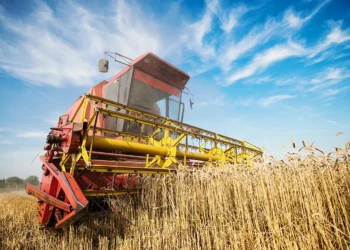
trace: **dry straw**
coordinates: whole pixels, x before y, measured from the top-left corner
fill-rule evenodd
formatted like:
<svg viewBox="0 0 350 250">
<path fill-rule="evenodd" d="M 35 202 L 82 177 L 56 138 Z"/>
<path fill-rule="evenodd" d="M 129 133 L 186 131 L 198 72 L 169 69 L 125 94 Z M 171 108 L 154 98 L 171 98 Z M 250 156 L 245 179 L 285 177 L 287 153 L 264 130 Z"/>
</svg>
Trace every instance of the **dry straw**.
<svg viewBox="0 0 350 250">
<path fill-rule="evenodd" d="M 0 196 L 0 248 L 8 249 L 181 249 L 350 249 L 350 224 L 349 220 L 350 206 L 350 148 L 348 143 L 343 149 L 339 148 L 332 154 L 325 154 L 317 148 L 305 144 L 302 149 L 306 154 L 303 158 L 295 153 L 289 153 L 283 161 L 270 158 L 262 162 L 256 162 L 254 167 L 222 165 L 218 168 L 206 168 L 199 171 L 182 171 L 176 175 L 160 176 L 146 176 L 140 180 L 142 191 L 137 197 L 122 197 L 116 202 L 117 212 L 89 218 L 84 222 L 61 231 L 39 230 L 36 215 L 35 199 L 7 194 Z"/>
</svg>

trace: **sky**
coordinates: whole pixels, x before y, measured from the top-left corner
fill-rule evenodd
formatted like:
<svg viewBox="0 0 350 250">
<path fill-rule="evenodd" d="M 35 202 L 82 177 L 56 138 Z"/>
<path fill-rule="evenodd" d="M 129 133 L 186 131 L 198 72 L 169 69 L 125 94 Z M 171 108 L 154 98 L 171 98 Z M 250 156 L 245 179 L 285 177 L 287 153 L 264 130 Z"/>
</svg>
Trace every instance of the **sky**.
<svg viewBox="0 0 350 250">
<path fill-rule="evenodd" d="M 48 0 L 42 1 L 0 0 L 0 179 L 12 176 L 26 177 L 30 175 L 41 175 L 41 165 L 37 156 L 44 153 L 42 149 L 50 127 L 54 126 L 59 116 L 65 112 L 76 99 L 102 80 L 108 80 L 121 69 L 121 65 L 110 63 L 109 74 L 98 73 L 97 64 L 105 51 L 114 51 L 133 58 L 150 51 L 190 74 L 191 78 L 187 85 L 194 95 L 194 105 L 191 111 L 187 99 L 184 122 L 236 138 L 245 140 L 264 148 L 266 154 L 282 158 L 288 150 L 292 152 L 291 141 L 295 141 L 298 150 L 304 141 L 328 152 L 334 151 L 334 146 L 344 146 L 350 135 L 350 0 L 312 0 L 278 1 L 269 0 L 241 1 L 210 0 L 204 1 L 135 1 L 131 0 L 99 1 Z M 344 133 L 336 136 L 339 131 Z"/>
</svg>

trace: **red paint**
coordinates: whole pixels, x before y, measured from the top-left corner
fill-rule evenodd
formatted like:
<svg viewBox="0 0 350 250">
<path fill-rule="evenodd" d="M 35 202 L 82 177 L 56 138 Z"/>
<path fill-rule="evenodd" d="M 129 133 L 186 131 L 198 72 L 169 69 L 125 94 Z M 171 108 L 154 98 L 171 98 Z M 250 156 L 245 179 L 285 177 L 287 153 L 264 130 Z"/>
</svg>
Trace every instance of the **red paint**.
<svg viewBox="0 0 350 250">
<path fill-rule="evenodd" d="M 166 84 L 166 83 L 155 78 L 145 73 L 138 70 L 135 70 L 134 73 L 133 79 L 134 77 L 134 79 L 147 84 L 153 87 L 161 90 L 171 95 L 178 96 L 179 96 L 180 92 L 180 89 L 178 89 L 170 85 Z"/>
<path fill-rule="evenodd" d="M 181 90 L 183 90 L 190 77 L 188 74 L 179 69 L 173 65 L 165 61 L 154 54 L 150 52 L 148 52 L 134 59 L 131 65 L 126 67 L 121 71 L 111 78 L 109 82 L 113 81 L 120 77 L 133 67 L 141 71 L 170 85 L 171 86 Z"/>
<path fill-rule="evenodd" d="M 58 146 L 54 143 L 45 145 L 46 155 L 39 157 L 43 163 L 43 171 L 42 180 L 39 190 L 31 186 L 27 186 L 27 192 L 33 194 L 39 198 L 38 206 L 38 217 L 40 225 L 44 227 L 51 226 L 53 222 L 56 227 L 61 227 L 69 225 L 77 220 L 87 212 L 89 202 L 82 190 L 93 190 L 103 192 L 104 189 L 113 190 L 120 190 L 135 189 L 137 185 L 137 180 L 135 174 L 96 173 L 92 172 L 88 169 L 82 170 L 77 168 L 73 175 L 66 172 L 62 172 L 59 164 L 62 152 L 76 154 L 81 150 L 81 139 L 84 132 L 82 128 L 73 127 L 73 125 L 81 122 L 82 110 L 78 112 L 72 124 L 70 122 L 72 118 L 82 101 L 84 97 L 79 97 L 69 109 L 64 113 L 54 129 L 52 129 L 52 135 L 60 137 Z M 134 60 L 131 66 L 127 66 L 110 80 L 111 82 L 117 79 L 126 73 L 133 68 L 133 79 L 140 81 L 165 92 L 171 95 L 178 96 L 189 79 L 189 75 L 151 53 L 147 53 Z M 91 164 L 99 164 L 110 168 L 122 170 L 129 167 L 135 171 L 145 169 L 145 157 L 138 155 L 130 155 L 126 157 L 120 154 L 113 152 L 94 152 L 95 157 L 114 157 L 115 161 L 98 159 L 91 160 Z M 102 97 L 104 86 L 110 82 L 106 81 L 102 81 L 89 90 L 88 93 L 95 96 Z M 92 104 L 88 103 L 86 109 L 85 119 L 89 121 L 95 111 Z M 97 120 L 96 127 L 104 128 L 104 120 L 101 113 Z M 77 166 L 86 166 L 82 159 L 78 161 Z M 103 132 L 96 131 L 96 136 L 104 136 Z M 67 167 L 71 163 L 71 159 L 67 161 Z M 128 158 L 133 159 L 127 161 L 123 158 Z M 102 107 L 103 103 L 99 103 L 98 106 Z M 92 135 L 92 131 L 88 131 L 89 135 Z M 115 139 L 122 139 L 121 135 Z"/>
<path fill-rule="evenodd" d="M 72 211 L 68 212 L 61 209 L 61 211 L 57 210 L 58 208 L 56 207 L 55 213 L 60 212 L 62 216 L 62 219 L 56 223 L 55 227 L 59 227 L 69 221 L 69 225 L 73 221 L 75 216 L 87 209 L 88 201 L 82 192 L 79 186 L 73 177 L 68 173 L 62 172 L 52 163 L 48 163 L 45 157 L 41 156 L 40 158 L 43 163 L 43 170 L 42 181 L 40 186 L 40 190 L 47 195 L 48 198 L 53 197 L 63 202 L 67 207 L 71 207 Z M 43 227 L 50 226 L 54 216 L 57 219 L 53 212 L 54 210 L 54 206 L 50 205 L 44 201 L 40 201 L 38 204 L 38 216 L 39 222 Z M 33 192 L 33 190 L 29 185 L 27 188 L 27 192 Z"/>
</svg>

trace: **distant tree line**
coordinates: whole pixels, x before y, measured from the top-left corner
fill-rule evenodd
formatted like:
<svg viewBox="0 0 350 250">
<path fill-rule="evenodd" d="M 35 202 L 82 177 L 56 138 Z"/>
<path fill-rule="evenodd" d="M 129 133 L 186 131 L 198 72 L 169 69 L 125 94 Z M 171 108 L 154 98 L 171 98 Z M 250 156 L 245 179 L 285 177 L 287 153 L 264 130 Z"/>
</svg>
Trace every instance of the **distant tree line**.
<svg viewBox="0 0 350 250">
<path fill-rule="evenodd" d="M 22 179 L 18 177 L 14 176 L 13 176 L 6 179 L 0 179 L 0 188 L 19 188 L 23 187 L 28 183 L 38 187 L 39 184 L 39 180 L 37 176 L 30 176 L 25 179 Z"/>
</svg>

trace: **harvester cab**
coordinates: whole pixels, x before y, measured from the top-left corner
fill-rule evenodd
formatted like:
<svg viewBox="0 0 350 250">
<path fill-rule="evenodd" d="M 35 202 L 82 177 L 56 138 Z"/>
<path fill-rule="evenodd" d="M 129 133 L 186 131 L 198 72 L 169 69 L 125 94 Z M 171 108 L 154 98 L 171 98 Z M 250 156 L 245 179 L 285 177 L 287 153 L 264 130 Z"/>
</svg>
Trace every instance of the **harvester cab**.
<svg viewBox="0 0 350 250">
<path fill-rule="evenodd" d="M 103 86 L 102 97 L 128 106 L 142 111 L 165 117 L 181 122 L 183 121 L 184 111 L 184 103 L 182 103 L 182 92 L 190 77 L 189 75 L 166 62 L 152 53 L 147 53 L 133 60 L 129 59 L 130 60 L 122 71 L 115 75 L 108 83 Z M 140 133 L 144 135 L 149 135 L 153 132 L 145 126 L 140 126 L 134 123 L 125 123 L 124 119 L 120 119 L 113 117 L 107 117 L 105 120 L 104 128 L 134 133 Z M 100 72 L 107 72 L 109 63 L 106 59 L 101 59 L 99 63 L 99 68 Z M 119 54 L 106 52 L 110 55 L 114 56 L 118 55 L 123 58 L 127 58 Z M 108 110 L 117 111 L 116 107 L 109 107 Z"/>
<path fill-rule="evenodd" d="M 253 159 L 262 155 L 262 150 L 252 144 L 184 123 L 184 105 L 182 101 L 182 94 L 190 77 L 184 72 L 151 53 L 147 53 L 133 60 L 115 53 L 106 52 L 116 61 L 124 63 L 125 67 L 108 81 L 102 81 L 90 89 L 88 93 L 78 98 L 73 104 L 58 120 L 56 127 L 53 127 L 47 137 L 45 148 L 46 154 L 41 156 L 43 173 L 40 188 L 27 184 L 26 192 L 38 198 L 38 217 L 41 227 L 65 227 L 75 222 L 88 213 L 110 209 L 110 199 L 121 195 L 129 195 L 138 193 L 137 176 L 145 174 L 169 174 L 195 164 L 197 170 L 205 165 L 215 167 L 223 163 L 233 163 L 249 164 Z M 109 63 L 105 58 L 99 61 L 99 71 L 108 72 Z"/>
</svg>

